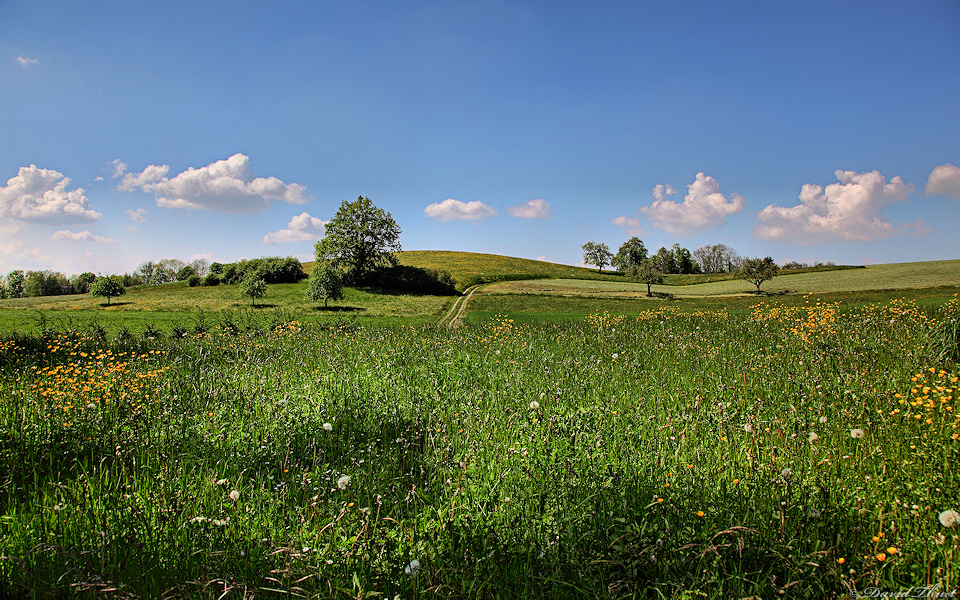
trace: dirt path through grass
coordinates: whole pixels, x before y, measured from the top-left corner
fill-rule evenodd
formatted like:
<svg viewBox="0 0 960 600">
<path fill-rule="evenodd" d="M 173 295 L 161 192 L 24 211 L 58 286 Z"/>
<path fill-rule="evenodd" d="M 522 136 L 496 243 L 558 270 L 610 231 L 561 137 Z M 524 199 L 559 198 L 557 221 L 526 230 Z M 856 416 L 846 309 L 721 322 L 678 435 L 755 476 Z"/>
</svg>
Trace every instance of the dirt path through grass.
<svg viewBox="0 0 960 600">
<path fill-rule="evenodd" d="M 476 285 L 466 289 L 462 295 L 454 302 L 450 309 L 438 323 L 438 327 L 444 326 L 451 329 L 459 325 L 463 326 L 462 317 L 467 304 L 473 294 L 480 286 Z"/>
</svg>

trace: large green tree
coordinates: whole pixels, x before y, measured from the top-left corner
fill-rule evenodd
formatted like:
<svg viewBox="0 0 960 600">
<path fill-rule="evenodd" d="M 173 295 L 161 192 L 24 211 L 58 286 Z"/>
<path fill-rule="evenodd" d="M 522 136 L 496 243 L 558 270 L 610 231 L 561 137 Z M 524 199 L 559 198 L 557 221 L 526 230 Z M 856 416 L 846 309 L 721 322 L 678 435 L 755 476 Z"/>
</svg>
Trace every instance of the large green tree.
<svg viewBox="0 0 960 600">
<path fill-rule="evenodd" d="M 325 236 L 315 245 L 315 254 L 318 260 L 328 260 L 338 267 L 346 268 L 346 277 L 351 282 L 359 282 L 377 269 L 397 265 L 398 261 L 394 253 L 402 251 L 399 241 L 401 229 L 389 213 L 375 206 L 370 199 L 361 196 L 354 202 L 344 201 L 330 222 L 325 225 Z"/>
<path fill-rule="evenodd" d="M 583 252 L 583 260 L 585 264 L 591 264 L 599 267 L 598 272 L 602 272 L 603 266 L 608 265 L 613 257 L 612 253 L 607 245 L 602 243 L 596 243 L 591 241 L 584 244 L 581 248 Z"/>
<path fill-rule="evenodd" d="M 631 239 L 623 243 L 618 250 L 617 254 L 612 258 L 611 265 L 621 272 L 626 272 L 633 266 L 640 266 L 647 258 L 648 252 L 642 240 L 637 237 L 632 237 Z"/>
</svg>

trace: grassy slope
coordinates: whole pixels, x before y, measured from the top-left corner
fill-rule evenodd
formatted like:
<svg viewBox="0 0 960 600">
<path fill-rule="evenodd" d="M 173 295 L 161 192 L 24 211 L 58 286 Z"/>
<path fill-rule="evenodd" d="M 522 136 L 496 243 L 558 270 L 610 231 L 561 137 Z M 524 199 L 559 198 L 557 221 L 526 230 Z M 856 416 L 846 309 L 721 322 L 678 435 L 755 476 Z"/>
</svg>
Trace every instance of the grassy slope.
<svg viewBox="0 0 960 600">
<path fill-rule="evenodd" d="M 168 332 L 175 324 L 193 328 L 201 310 L 215 324 L 224 311 L 238 313 L 246 321 L 253 320 L 252 312 L 260 313 L 260 320 L 273 318 L 269 313 L 284 312 L 287 318 L 306 320 L 338 318 L 346 316 L 391 321 L 398 318 L 410 323 L 436 321 L 451 301 L 450 297 L 377 294 L 349 288 L 344 289 L 345 299 L 331 303 L 328 311 L 321 304 L 304 301 L 306 282 L 295 284 L 277 284 L 268 286 L 267 297 L 259 300 L 254 311 L 248 299 L 240 299 L 235 285 L 190 288 L 181 282 L 156 286 L 141 286 L 130 288 L 124 296 L 112 299 L 109 307 L 101 298 L 83 295 L 40 297 L 0 300 L 0 331 L 35 331 L 43 318 L 51 325 L 72 327 L 86 323 L 97 322 L 113 332 L 124 324 L 137 333 L 149 324 Z"/>
<path fill-rule="evenodd" d="M 471 283 L 512 278 L 526 280 L 491 284 L 471 303 L 470 310 L 482 313 L 473 318 L 483 318 L 485 313 L 506 312 L 580 316 L 600 310 L 633 314 L 651 306 L 645 295 L 645 286 L 627 282 L 621 275 L 554 263 L 488 254 L 440 251 L 408 251 L 400 254 L 401 264 L 449 271 L 463 287 Z M 184 283 L 131 288 L 125 296 L 113 300 L 108 308 L 101 299 L 85 295 L 0 300 L 0 331 L 34 331 L 42 316 L 50 322 L 63 324 L 97 321 L 112 331 L 125 323 L 135 331 L 149 323 L 168 331 L 174 324 L 189 325 L 197 319 L 198 309 L 214 316 L 222 311 L 248 311 L 250 302 L 238 298 L 236 286 L 188 288 Z M 858 269 L 809 272 L 784 275 L 762 285 L 765 292 L 793 291 L 818 294 L 883 289 L 911 289 L 960 284 L 960 260 L 876 265 Z M 262 310 L 284 311 L 299 319 L 327 318 L 348 315 L 389 321 L 398 317 L 408 322 L 436 321 L 453 299 L 431 296 L 390 295 L 374 294 L 347 288 L 345 300 L 333 304 L 328 312 L 302 300 L 306 283 L 269 286 L 267 298 L 258 302 Z M 740 301 L 723 295 L 749 293 L 752 284 L 737 280 L 716 281 L 716 276 L 671 276 L 679 285 L 654 286 L 654 290 L 693 300 L 698 306 L 712 296 L 711 308 L 754 304 L 758 298 L 749 295 Z M 955 293 L 946 288 L 936 295 L 944 299 Z"/>
<path fill-rule="evenodd" d="M 761 288 L 764 292 L 777 293 L 786 292 L 817 293 L 890 289 L 919 289 L 949 285 L 960 285 L 960 260 L 950 260 L 915 263 L 906 263 L 874 265 L 854 270 L 840 270 L 785 274 L 763 284 Z M 638 297 L 646 294 L 646 285 L 623 281 L 586 281 L 563 279 L 495 283 L 485 288 L 485 293 L 524 293 L 627 297 Z M 755 289 L 753 285 L 740 279 L 687 284 L 682 286 L 660 285 L 652 286 L 653 291 L 681 296 L 717 296 L 749 293 Z"/>
</svg>

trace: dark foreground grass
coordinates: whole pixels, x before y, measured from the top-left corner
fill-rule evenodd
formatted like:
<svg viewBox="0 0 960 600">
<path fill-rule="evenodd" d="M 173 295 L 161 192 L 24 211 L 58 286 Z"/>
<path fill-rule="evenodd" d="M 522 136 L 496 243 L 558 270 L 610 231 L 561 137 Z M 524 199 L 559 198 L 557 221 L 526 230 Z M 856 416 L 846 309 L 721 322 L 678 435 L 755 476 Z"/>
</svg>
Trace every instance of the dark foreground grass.
<svg viewBox="0 0 960 600">
<path fill-rule="evenodd" d="M 71 331 L 5 338 L 0 351 L 0 592 L 13 597 L 190 598 L 832 598 L 871 588 L 892 592 L 928 585 L 948 594 L 958 583 L 960 544 L 949 510 L 960 511 L 957 387 L 960 304 L 955 300 L 928 311 L 902 300 L 840 312 L 834 304 L 764 305 L 741 318 L 724 311 L 682 311 L 666 306 L 628 317 L 597 313 L 578 323 L 521 325 L 507 318 L 451 331 L 428 327 L 317 327 L 291 323 L 265 330 L 211 332 L 173 339 L 109 338 Z"/>
</svg>

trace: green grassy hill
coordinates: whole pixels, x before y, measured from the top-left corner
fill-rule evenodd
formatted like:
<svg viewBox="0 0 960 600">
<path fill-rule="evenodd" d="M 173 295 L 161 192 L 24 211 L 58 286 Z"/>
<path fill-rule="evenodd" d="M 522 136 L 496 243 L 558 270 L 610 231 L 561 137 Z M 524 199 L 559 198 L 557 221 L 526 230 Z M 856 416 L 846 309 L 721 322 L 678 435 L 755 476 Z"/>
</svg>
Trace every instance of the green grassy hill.
<svg viewBox="0 0 960 600">
<path fill-rule="evenodd" d="M 498 281 L 539 279 L 545 278 L 622 281 L 624 276 L 607 268 L 602 273 L 595 269 L 572 266 L 536 260 L 511 257 L 493 254 L 450 251 L 405 251 L 397 254 L 400 264 L 407 266 L 447 271 L 454 277 L 460 290 L 476 284 Z M 312 272 L 314 262 L 304 263 L 304 271 Z"/>
<path fill-rule="evenodd" d="M 480 283 L 493 283 L 471 302 L 469 311 L 488 312 L 502 309 L 515 312 L 588 314 L 597 310 L 634 312 L 662 301 L 645 298 L 645 286 L 631 282 L 619 273 L 499 255 L 444 251 L 408 251 L 399 254 L 401 265 L 447 270 L 457 281 L 459 290 Z M 215 321 L 224 313 L 250 311 L 249 301 L 238 297 L 236 286 L 188 288 L 184 282 L 156 286 L 136 286 L 106 307 L 104 300 L 86 295 L 39 297 L 0 300 L 0 331 L 33 330 L 43 321 L 62 324 L 97 321 L 114 330 L 128 323 L 134 331 L 152 323 L 167 330 L 178 324 L 194 324 L 201 311 Z M 786 273 L 762 285 L 767 293 L 857 294 L 866 290 L 910 290 L 939 288 L 936 297 L 948 297 L 960 289 L 960 260 L 948 260 Z M 268 296 L 259 302 L 259 313 L 282 311 L 297 318 L 316 319 L 351 317 L 385 320 L 400 319 L 408 323 L 436 322 L 453 301 L 453 297 L 373 293 L 368 290 L 346 288 L 344 301 L 332 303 L 328 312 L 304 300 L 305 283 L 269 285 Z M 669 276 L 664 286 L 654 286 L 654 290 L 687 301 L 708 302 L 716 308 L 756 302 L 760 298 L 748 294 L 753 286 L 725 275 Z M 305 270 L 312 270 L 313 263 L 305 263 Z"/>
</svg>

